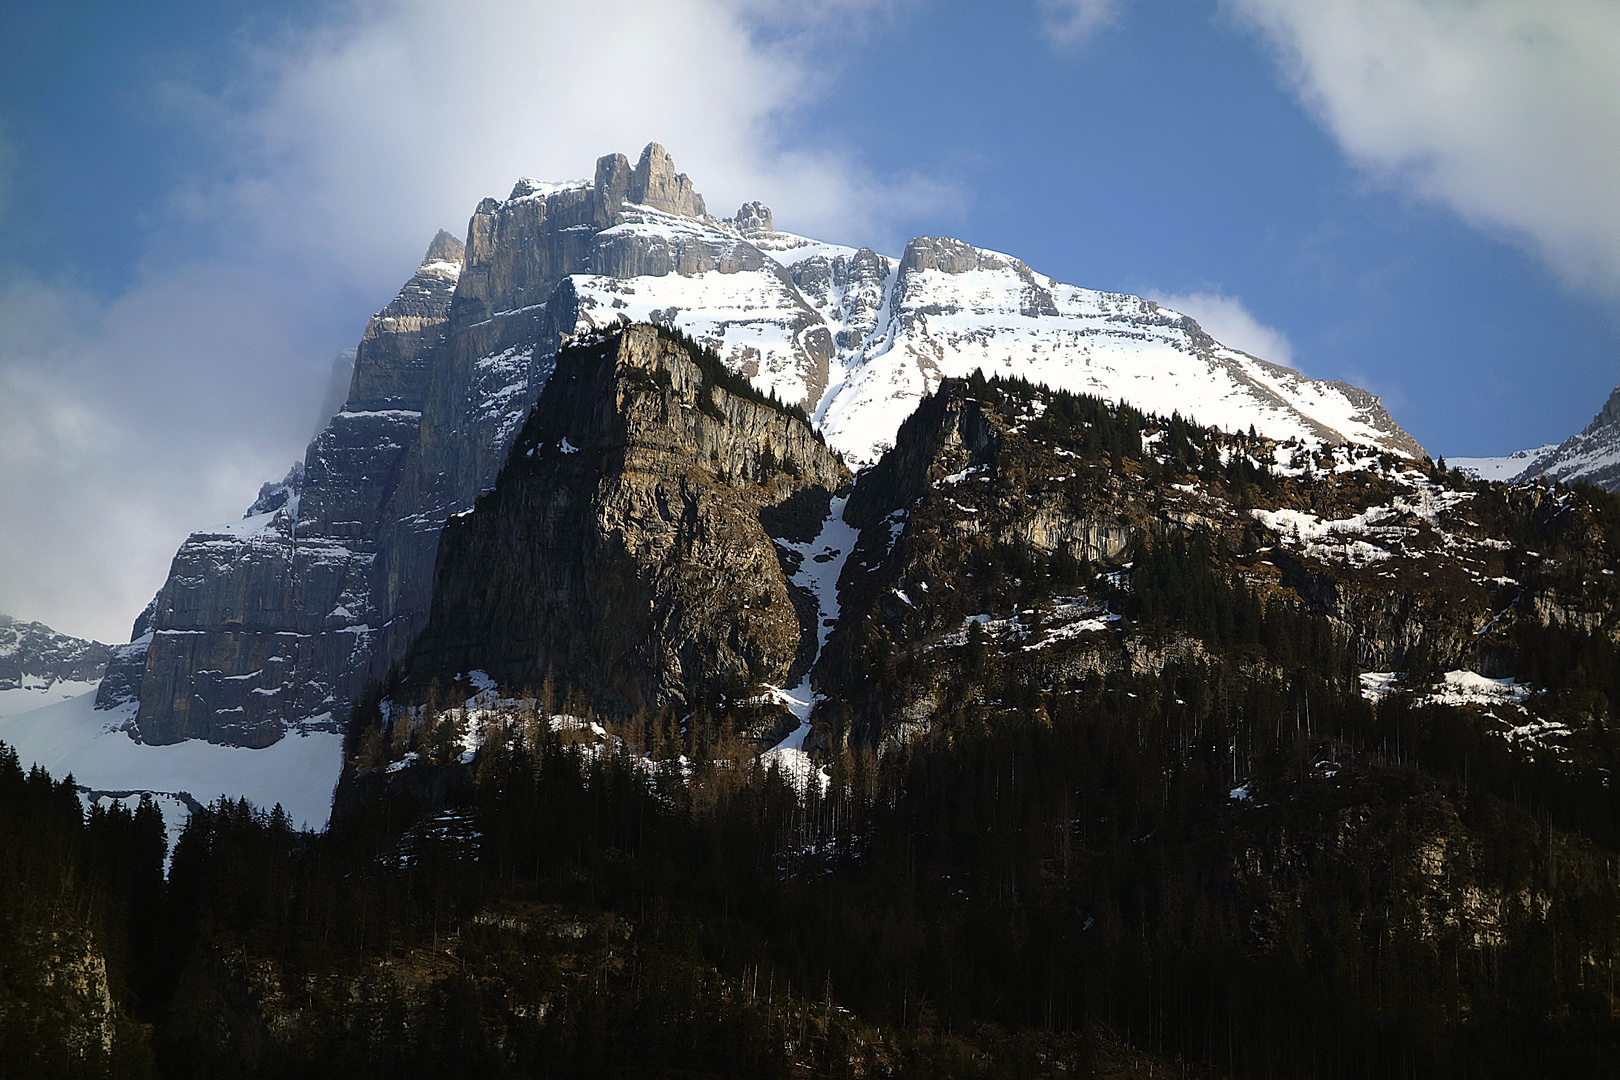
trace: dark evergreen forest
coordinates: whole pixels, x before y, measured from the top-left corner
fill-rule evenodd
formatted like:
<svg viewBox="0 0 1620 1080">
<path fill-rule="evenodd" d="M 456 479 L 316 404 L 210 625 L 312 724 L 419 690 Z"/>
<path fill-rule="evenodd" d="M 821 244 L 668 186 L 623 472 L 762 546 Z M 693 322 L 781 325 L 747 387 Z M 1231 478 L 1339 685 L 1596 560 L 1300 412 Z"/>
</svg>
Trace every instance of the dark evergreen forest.
<svg viewBox="0 0 1620 1080">
<path fill-rule="evenodd" d="M 1602 1076 L 1620 1060 L 1611 986 L 1618 934 L 1611 793 L 1526 764 L 1446 716 L 1395 697 L 1375 707 L 1310 676 L 1264 684 L 1215 664 L 1150 682 L 1093 679 L 1057 695 L 1011 684 L 996 715 L 964 708 L 949 730 L 897 754 L 836 758 L 827 791 L 798 794 L 778 772 L 653 777 L 628 750 L 594 755 L 554 734 L 488 743 L 475 765 L 441 764 L 453 795 L 429 815 L 407 799 L 369 803 L 322 835 L 294 833 L 279 814 L 223 800 L 191 816 L 164 883 L 162 828 L 152 808 L 83 814 L 70 786 L 0 759 L 7 986 L 0 1041 L 11 1075 L 354 1076 L 1044 1075 L 1060 1063 L 1084 1070 L 1119 1043 L 1156 1060 L 1229 1076 Z M 74 934 L 103 952 L 119 1017 L 111 1058 L 70 1058 L 71 1041 L 52 1026 L 54 988 L 27 982 L 49 934 Z M 1487 939 L 1442 910 L 1485 887 L 1506 896 Z M 1457 842 L 1428 873 L 1410 867 L 1437 829 Z M 270 1004 L 296 1018 L 293 1039 L 270 1039 L 258 1014 Z M 719 729 L 689 731 L 683 748 L 702 761 Z M 254 985 L 255 968 L 274 969 L 280 990 Z"/>
</svg>

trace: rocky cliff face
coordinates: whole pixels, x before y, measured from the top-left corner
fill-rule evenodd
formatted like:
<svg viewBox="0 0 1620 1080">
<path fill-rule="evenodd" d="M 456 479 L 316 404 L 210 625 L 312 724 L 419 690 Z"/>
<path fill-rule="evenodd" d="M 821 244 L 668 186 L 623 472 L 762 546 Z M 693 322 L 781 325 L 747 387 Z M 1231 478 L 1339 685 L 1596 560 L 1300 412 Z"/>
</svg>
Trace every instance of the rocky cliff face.
<svg viewBox="0 0 1620 1080">
<path fill-rule="evenodd" d="M 485 199 L 472 214 L 464 244 L 441 232 L 401 294 L 369 322 L 358 348 L 347 402 L 309 446 L 301 472 L 274 486 L 243 521 L 196 533 L 177 553 L 169 579 L 110 668 L 97 704 L 140 703 L 134 731 L 143 741 L 169 743 L 190 737 L 260 747 L 288 732 L 340 728 L 357 689 L 398 660 L 427 620 L 439 534 L 444 523 L 493 486 L 510 448 L 549 377 L 562 342 L 627 319 L 679 326 L 761 390 L 810 410 L 829 444 L 857 464 L 875 460 L 909 411 L 946 377 L 985 367 L 1193 415 L 1208 422 L 1285 437 L 1366 441 L 1404 455 L 1420 451 L 1371 397 L 1225 350 L 1185 318 L 1136 298 L 1062 286 L 1009 257 L 934 237 L 914 240 L 900 259 L 777 232 L 769 207 L 747 202 L 733 219 L 715 218 L 663 148 L 652 143 L 634 164 L 618 153 L 599 159 L 592 179 L 553 184 L 521 179 L 505 200 Z"/>
<path fill-rule="evenodd" d="M 808 531 L 824 517 L 831 493 L 849 482 L 850 474 L 805 422 L 777 406 L 722 387 L 693 350 L 651 326 L 638 326 L 565 351 L 492 491 L 480 498 L 471 513 L 450 520 L 441 535 L 431 619 L 405 664 L 417 697 L 428 682 L 480 670 L 506 687 L 538 689 L 547 680 L 607 715 L 715 710 L 757 693 L 760 685 L 790 686 L 804 673 L 816 635 L 814 609 L 796 597 L 774 540 Z"/>
<path fill-rule="evenodd" d="M 45 689 L 58 682 L 90 682 L 101 677 L 113 650 L 109 646 L 59 633 L 42 623 L 19 621 L 0 613 L 0 690 Z"/>
</svg>

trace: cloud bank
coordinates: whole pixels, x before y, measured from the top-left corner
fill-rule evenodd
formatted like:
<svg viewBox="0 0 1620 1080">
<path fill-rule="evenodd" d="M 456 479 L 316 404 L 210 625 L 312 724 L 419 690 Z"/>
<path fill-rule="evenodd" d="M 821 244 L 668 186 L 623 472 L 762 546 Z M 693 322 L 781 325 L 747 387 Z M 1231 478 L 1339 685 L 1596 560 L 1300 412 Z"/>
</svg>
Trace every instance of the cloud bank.
<svg viewBox="0 0 1620 1080">
<path fill-rule="evenodd" d="M 96 297 L 21 268 L 0 266 L 0 611 L 116 641 L 164 578 L 174 548 L 192 529 L 239 516 L 263 480 L 279 478 L 304 445 L 336 351 L 357 341 L 366 318 L 408 277 L 438 227 L 460 233 L 480 197 L 505 195 L 519 175 L 555 179 L 590 175 L 598 155 L 662 141 L 719 214 L 755 197 L 774 205 L 779 226 L 830 238 L 892 244 L 904 215 L 935 216 L 960 204 L 955 192 L 921 177 L 874 177 L 844 148 L 795 141 L 793 111 L 816 95 L 839 42 L 888 10 L 884 0 L 841 0 L 803 13 L 775 0 L 671 0 L 655 5 L 612 0 L 586 5 L 555 0 L 446 5 L 419 0 L 354 0 L 333 6 L 322 23 L 272 42 L 245 45 L 238 80 L 217 94 L 173 84 L 161 95 L 190 152 L 187 174 L 152 225 L 151 250 L 137 284 L 122 297 Z"/>
<path fill-rule="evenodd" d="M 1470 223 L 1515 237 L 1569 282 L 1610 299 L 1620 299 L 1620 111 L 1620 3 L 1598 0 L 1225 0 L 1229 10 L 1260 31 L 1276 50 L 1292 87 L 1352 160 L 1375 175 L 1449 207 Z"/>
</svg>

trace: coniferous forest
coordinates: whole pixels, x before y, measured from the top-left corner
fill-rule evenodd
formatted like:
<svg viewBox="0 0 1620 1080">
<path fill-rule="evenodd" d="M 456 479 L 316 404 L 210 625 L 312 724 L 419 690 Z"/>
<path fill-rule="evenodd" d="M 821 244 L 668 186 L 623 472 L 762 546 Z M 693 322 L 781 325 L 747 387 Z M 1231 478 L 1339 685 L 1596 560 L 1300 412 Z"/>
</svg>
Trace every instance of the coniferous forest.
<svg viewBox="0 0 1620 1080">
<path fill-rule="evenodd" d="M 1543 781 L 1432 711 L 1337 697 L 1324 685 L 1239 686 L 1220 668 L 1174 672 L 1154 683 L 1099 679 L 1016 719 L 963 714 L 948 735 L 891 755 L 836 758 L 826 794 L 798 794 L 779 772 L 650 773 L 627 751 L 593 755 L 558 735 L 487 743 L 476 766 L 446 765 L 454 794 L 429 816 L 407 800 L 371 805 L 321 835 L 293 832 L 277 814 L 222 800 L 191 817 L 164 882 L 162 829 L 151 808 L 83 814 L 70 787 L 0 760 L 8 870 L 20 887 L 6 891 L 4 1057 L 17 1075 L 435 1075 L 1036 1075 L 1093 1067 L 1122 1050 L 1216 1075 L 1381 1076 L 1603 1075 L 1619 1053 L 1609 980 L 1619 928 L 1609 799 Z M 29 984 L 39 951 L 104 955 L 114 1050 L 103 1059 L 74 1055 L 77 986 Z M 1453 915 L 1499 889 L 1485 932 Z M 1231 799 L 1233 744 L 1254 799 Z M 1310 694 L 1311 728 L 1253 720 L 1300 712 Z"/>
</svg>

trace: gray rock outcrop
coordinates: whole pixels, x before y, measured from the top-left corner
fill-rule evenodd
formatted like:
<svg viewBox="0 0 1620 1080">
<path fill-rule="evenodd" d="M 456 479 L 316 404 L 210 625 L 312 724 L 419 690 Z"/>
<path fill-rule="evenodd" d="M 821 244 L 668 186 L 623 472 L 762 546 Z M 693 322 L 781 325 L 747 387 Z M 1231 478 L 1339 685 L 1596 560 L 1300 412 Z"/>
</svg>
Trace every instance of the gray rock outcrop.
<svg viewBox="0 0 1620 1080">
<path fill-rule="evenodd" d="M 113 649 L 104 644 L 63 634 L 42 623 L 20 621 L 0 613 L 0 690 L 47 687 L 58 682 L 88 682 L 101 678 Z"/>
<path fill-rule="evenodd" d="M 772 233 L 774 229 L 771 209 L 761 202 L 753 201 L 743 204 L 733 219 L 734 224 L 743 235 L 747 236 L 759 233 Z"/>
<path fill-rule="evenodd" d="M 690 217 L 703 217 L 706 213 L 703 198 L 694 191 L 690 177 L 683 173 L 676 174 L 673 161 L 663 146 L 655 142 L 645 148 L 637 165 L 629 178 L 627 197 L 630 202 L 646 205 L 673 214 Z"/>
</svg>

